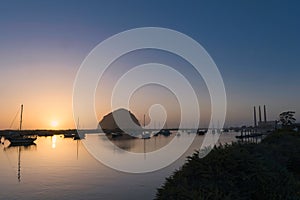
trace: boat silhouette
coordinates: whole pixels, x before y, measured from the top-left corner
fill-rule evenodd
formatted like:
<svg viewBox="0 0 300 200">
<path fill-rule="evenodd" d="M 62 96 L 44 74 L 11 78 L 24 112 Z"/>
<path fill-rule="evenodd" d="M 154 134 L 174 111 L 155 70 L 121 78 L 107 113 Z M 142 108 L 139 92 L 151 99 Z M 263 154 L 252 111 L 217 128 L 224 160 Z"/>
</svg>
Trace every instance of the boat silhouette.
<svg viewBox="0 0 300 200">
<path fill-rule="evenodd" d="M 9 132 L 9 134 L 4 138 L 10 141 L 10 146 L 26 146 L 33 144 L 34 142 L 37 138 L 37 136 L 25 135 L 21 133 L 22 127 L 22 123 L 23 109 L 23 105 L 21 105 L 20 123 L 19 131 L 17 132 L 13 131 Z"/>
</svg>

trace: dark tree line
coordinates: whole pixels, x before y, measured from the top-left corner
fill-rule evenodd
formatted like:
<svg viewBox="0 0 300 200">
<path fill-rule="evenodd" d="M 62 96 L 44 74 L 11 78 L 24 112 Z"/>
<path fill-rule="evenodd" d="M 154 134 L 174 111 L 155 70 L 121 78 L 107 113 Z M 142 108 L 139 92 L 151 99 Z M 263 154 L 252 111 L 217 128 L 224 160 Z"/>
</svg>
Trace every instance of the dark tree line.
<svg viewBox="0 0 300 200">
<path fill-rule="evenodd" d="M 284 111 L 286 112 L 282 112 L 279 116 L 280 119 L 279 119 L 283 127 L 287 127 L 293 125 L 296 121 L 295 116 L 294 118 L 295 112 L 293 111 Z"/>
</svg>

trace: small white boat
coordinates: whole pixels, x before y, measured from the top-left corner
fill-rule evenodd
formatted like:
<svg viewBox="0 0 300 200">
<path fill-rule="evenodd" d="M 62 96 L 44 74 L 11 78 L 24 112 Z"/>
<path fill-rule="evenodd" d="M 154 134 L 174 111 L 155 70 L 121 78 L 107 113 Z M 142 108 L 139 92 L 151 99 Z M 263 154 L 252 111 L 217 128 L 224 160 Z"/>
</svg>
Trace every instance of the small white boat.
<svg viewBox="0 0 300 200">
<path fill-rule="evenodd" d="M 150 132 L 146 131 L 145 130 L 142 134 L 142 139 L 150 139 L 151 137 L 151 136 Z"/>
</svg>

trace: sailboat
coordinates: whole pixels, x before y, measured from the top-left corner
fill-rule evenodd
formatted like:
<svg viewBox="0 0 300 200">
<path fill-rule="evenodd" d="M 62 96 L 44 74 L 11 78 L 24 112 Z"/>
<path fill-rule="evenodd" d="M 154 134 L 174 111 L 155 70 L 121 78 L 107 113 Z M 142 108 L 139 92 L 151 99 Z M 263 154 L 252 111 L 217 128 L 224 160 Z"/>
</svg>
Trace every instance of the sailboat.
<svg viewBox="0 0 300 200">
<path fill-rule="evenodd" d="M 77 140 L 81 140 L 81 136 L 80 138 L 78 131 L 79 131 L 79 117 L 78 119 L 77 126 L 77 130 L 75 132 L 74 138 L 72 139 Z M 78 143 L 78 142 L 77 141 L 77 143 Z"/>
<path fill-rule="evenodd" d="M 8 139 L 10 142 L 10 146 L 16 146 L 29 145 L 33 144 L 33 143 L 37 138 L 35 135 L 34 137 L 22 135 L 21 133 L 11 132 L 10 132 L 8 136 L 5 138 Z M 21 109 L 20 122 L 20 132 L 22 129 L 22 123 L 23 109 L 23 105 L 21 105 Z"/>
<path fill-rule="evenodd" d="M 142 134 L 142 139 L 150 139 L 151 137 L 151 135 L 149 131 L 143 131 Z M 145 127 L 145 114 L 144 116 L 144 129 Z"/>
<path fill-rule="evenodd" d="M 171 135 L 171 133 L 169 129 L 167 127 L 167 121 L 166 123 L 166 128 L 161 129 L 158 133 L 159 134 L 160 134 L 167 137 Z"/>
</svg>

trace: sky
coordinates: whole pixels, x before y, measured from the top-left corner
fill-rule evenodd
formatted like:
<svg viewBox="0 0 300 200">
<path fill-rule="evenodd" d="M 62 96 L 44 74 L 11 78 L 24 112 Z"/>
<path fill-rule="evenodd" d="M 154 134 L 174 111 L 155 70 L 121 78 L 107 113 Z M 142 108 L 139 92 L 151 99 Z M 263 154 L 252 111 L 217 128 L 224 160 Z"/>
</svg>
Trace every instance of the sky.
<svg viewBox="0 0 300 200">
<path fill-rule="evenodd" d="M 203 46 L 215 62 L 223 78 L 227 97 L 227 110 L 226 125 L 236 126 L 245 124 L 252 125 L 252 106 L 267 105 L 268 119 L 275 120 L 282 111 L 291 110 L 296 111 L 296 118 L 300 119 L 300 95 L 299 91 L 300 81 L 299 77 L 300 71 L 300 6 L 298 1 L 158 1 L 26 1 L 8 1 L 2 0 L 0 6 L 0 111 L 0 129 L 14 128 L 18 126 L 16 122 L 12 124 L 20 105 L 24 103 L 24 117 L 23 128 L 28 129 L 48 129 L 53 128 L 62 129 L 75 128 L 72 109 L 72 95 L 74 81 L 78 70 L 82 62 L 92 49 L 102 41 L 115 34 L 129 29 L 141 27 L 162 27 L 172 29 L 183 33 L 191 37 Z M 140 63 L 154 59 L 163 63 L 170 63 L 175 65 L 184 61 L 165 52 L 149 52 L 136 52 L 136 55 L 115 63 L 115 68 L 105 77 L 108 82 L 114 80 L 118 77 L 118 69 L 136 63 Z M 169 124 L 174 124 L 178 113 L 178 105 L 175 98 L 167 89 L 159 88 L 155 90 L 150 87 L 144 87 L 144 93 L 149 95 L 158 92 L 164 105 L 174 105 L 176 109 L 169 108 L 170 112 Z M 150 105 L 156 101 L 145 97 L 141 88 L 133 97 L 131 103 L 132 109 L 140 119 Z M 196 89 L 198 98 L 204 98 L 198 105 L 204 109 L 204 121 L 208 119 L 209 111 L 205 109 L 210 106 L 207 91 L 202 82 L 200 87 Z M 96 103 L 96 110 L 99 120 L 110 111 L 108 100 L 102 104 Z M 186 64 L 182 64 L 181 70 L 188 75 L 192 82 L 197 80 Z M 109 86 L 107 91 L 98 91 L 96 100 L 108 98 Z M 144 105 L 145 98 L 149 100 Z"/>
</svg>

